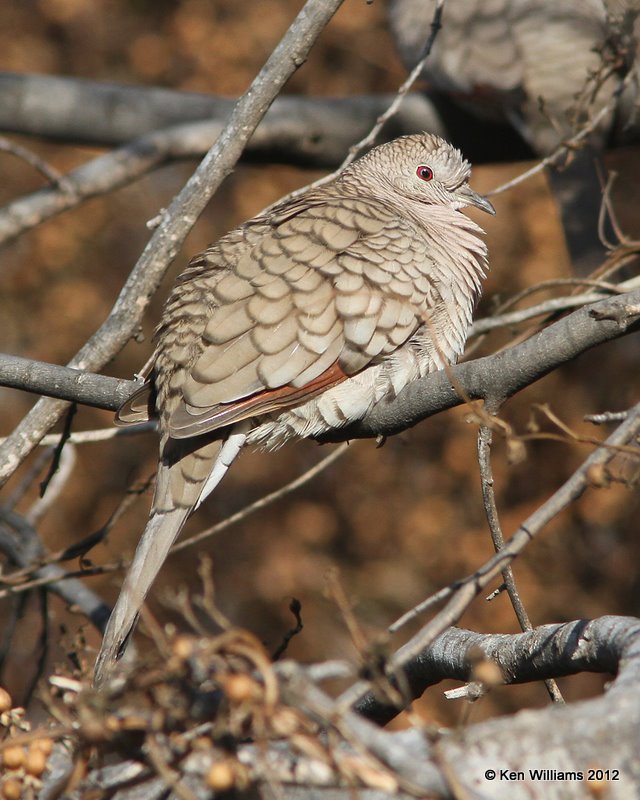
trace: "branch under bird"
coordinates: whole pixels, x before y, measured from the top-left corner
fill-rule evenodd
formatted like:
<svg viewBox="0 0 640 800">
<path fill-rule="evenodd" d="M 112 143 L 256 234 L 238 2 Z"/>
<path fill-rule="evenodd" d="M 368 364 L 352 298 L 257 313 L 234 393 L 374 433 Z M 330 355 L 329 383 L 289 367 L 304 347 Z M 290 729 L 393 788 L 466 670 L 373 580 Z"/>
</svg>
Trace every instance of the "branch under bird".
<svg viewBox="0 0 640 800">
<path fill-rule="evenodd" d="M 165 305 L 146 382 L 117 413 L 118 424 L 135 424 L 157 415 L 160 429 L 160 459 L 151 514 L 109 622 L 95 668 L 95 683 L 100 686 L 111 676 L 131 634 L 144 599 L 187 518 L 216 487 L 245 443 L 271 450 L 292 439 L 315 436 L 363 418 L 373 405 L 395 396 L 409 383 L 456 360 L 462 351 L 488 261 L 481 228 L 459 210 L 469 206 L 494 214 L 492 204 L 469 187 L 470 167 L 457 149 L 438 137 L 427 133 L 404 137 L 374 148 L 328 183 L 279 204 L 228 233 L 193 260 L 178 279 Z"/>
</svg>

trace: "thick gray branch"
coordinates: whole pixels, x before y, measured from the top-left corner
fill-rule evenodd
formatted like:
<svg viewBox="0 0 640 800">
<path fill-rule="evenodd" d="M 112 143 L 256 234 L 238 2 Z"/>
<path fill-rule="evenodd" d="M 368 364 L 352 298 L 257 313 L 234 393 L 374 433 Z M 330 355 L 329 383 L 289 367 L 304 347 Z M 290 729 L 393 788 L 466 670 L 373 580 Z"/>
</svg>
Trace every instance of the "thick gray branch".
<svg viewBox="0 0 640 800">
<path fill-rule="evenodd" d="M 134 381 L 123 380 L 39 361 L 6 354 L 1 354 L 0 359 L 0 385 L 23 390 L 44 396 L 109 410 L 116 410 L 132 393 L 138 384 Z"/>
<path fill-rule="evenodd" d="M 574 312 L 546 328 L 524 342 L 493 355 L 456 365 L 445 371 L 436 372 L 411 384 L 394 399 L 378 403 L 363 420 L 347 428 L 337 429 L 323 437 L 320 441 L 336 441 L 396 434 L 439 412 L 461 404 L 463 400 L 452 380 L 471 399 L 483 399 L 496 407 L 521 390 L 589 349 L 640 329 L 640 289 L 626 294 L 606 299 Z M 114 411 L 139 386 L 135 382 L 81 372 L 77 370 L 0 354 L 0 386 L 6 386 Z"/>
<path fill-rule="evenodd" d="M 608 796 L 616 800 L 637 797 L 640 786 L 640 757 L 637 745 L 637 731 L 640 725 L 640 619 L 621 617 L 605 617 L 542 627 L 521 635 L 483 635 L 454 628 L 445 631 L 424 655 L 425 669 L 430 670 L 433 684 L 447 677 L 466 681 L 479 651 L 498 664 L 507 682 L 534 680 L 546 675 L 564 675 L 587 671 L 618 674 L 603 696 L 560 708 L 551 707 L 496 719 L 431 736 L 416 728 L 399 732 L 383 731 L 343 709 L 307 678 L 303 669 L 287 661 L 278 666 L 283 703 L 341 733 L 342 741 L 328 739 L 337 764 L 342 756 L 368 753 L 389 769 L 414 796 L 491 798 L 495 800 L 555 800 L 587 797 L 588 769 L 609 769 Z M 346 800 L 353 791 L 328 761 L 320 761 L 285 739 L 238 745 L 237 755 L 256 782 L 252 797 L 269 797 L 268 784 L 283 784 L 283 797 L 323 797 Z M 158 797 L 166 785 L 142 762 L 130 761 L 91 771 L 84 786 L 115 792 L 124 800 Z M 194 750 L 180 764 L 180 779 L 196 797 L 209 797 L 202 780 L 216 754 Z M 530 769 L 583 773 L 583 777 L 565 780 L 532 779 Z M 523 776 L 509 780 L 499 775 L 501 770 L 517 772 Z M 136 711 L 136 694 L 128 695 L 130 715 Z M 379 793 L 363 791 L 362 797 L 379 798 Z M 322 753 L 324 738 L 318 738 L 318 748 Z M 131 785 L 137 776 L 142 783 Z"/>
<path fill-rule="evenodd" d="M 76 78 L 28 74 L 0 73 L 0 130 L 67 142 L 104 146 L 122 145 L 157 130 L 194 122 L 210 122 L 221 129 L 236 102 L 231 98 L 150 87 L 133 87 Z M 393 95 L 367 95 L 339 98 L 288 95 L 277 99 L 246 150 L 246 158 L 331 168 L 338 165 L 351 144 L 364 136 L 393 99 Z M 416 91 L 404 100 L 397 115 L 384 129 L 385 138 L 427 129 L 453 139 L 475 163 L 515 160 L 533 154 L 510 131 L 509 126 L 490 124 L 471 118 L 445 98 L 439 97 L 435 101 Z M 624 130 L 615 135 L 626 144 L 636 141 L 640 133 L 639 117 L 626 108 L 622 115 L 626 122 Z"/>
<path fill-rule="evenodd" d="M 473 661 L 468 654 L 479 651 L 499 665 L 505 684 L 523 683 L 567 676 L 583 672 L 616 673 L 620 659 L 635 646 L 640 648 L 640 619 L 620 617 L 605 617 L 595 622 L 580 620 L 571 623 L 547 625 L 519 634 L 500 634 L 484 635 L 455 628 L 448 628 L 428 647 L 402 668 L 402 673 L 408 702 L 421 696 L 430 687 L 448 678 L 467 682 L 473 680 Z M 373 694 L 369 694 L 355 706 L 358 713 L 382 725 L 397 715 L 398 709 L 378 701 Z M 633 679 L 640 683 L 640 662 L 634 662 Z"/>
<path fill-rule="evenodd" d="M 605 300 L 578 310 L 546 328 L 522 343 L 493 355 L 457 365 L 446 372 L 438 372 L 410 384 L 392 401 L 378 403 L 362 421 L 340 431 L 338 436 L 322 437 L 321 442 L 355 438 L 369 438 L 380 434 L 391 435 L 411 427 L 432 414 L 461 404 L 463 400 L 448 374 L 470 399 L 483 399 L 496 409 L 507 399 L 560 366 L 574 359 L 587 350 L 603 343 L 640 329 L 638 305 L 640 301 L 640 290 L 627 295 Z M 598 318 L 599 312 L 605 312 L 605 318 Z"/>
<path fill-rule="evenodd" d="M 599 670 L 619 672 L 604 696 L 560 708 L 554 707 L 471 726 L 442 739 L 437 746 L 437 755 L 447 773 L 456 775 L 459 795 L 490 796 L 493 800 L 568 799 L 589 797 L 588 786 L 605 785 L 610 798 L 637 798 L 640 792 L 640 752 L 637 746 L 637 733 L 640 728 L 640 627 L 638 619 L 605 617 L 586 624 L 582 621 L 562 626 L 555 632 L 547 627 L 538 630 L 539 639 L 529 655 L 536 660 L 539 652 L 547 655 L 561 667 L 584 666 L 591 670 L 598 663 Z M 555 781 L 532 778 L 531 769 L 582 773 L 582 778 Z M 589 781 L 589 769 L 610 770 L 606 779 Z M 513 781 L 500 779 L 500 769 L 523 774 Z M 484 776 L 489 768 L 497 771 L 496 779 L 490 781 Z M 550 671 L 546 674 L 564 674 Z"/>
<path fill-rule="evenodd" d="M 185 147 L 182 155 L 203 155 L 221 131 L 236 103 L 236 99 L 157 88 L 131 87 L 67 77 L 8 73 L 0 73 L 0 130 L 67 142 L 104 146 L 120 146 L 163 129 L 191 127 L 190 123 L 201 123 L 202 138 L 190 153 Z M 340 98 L 291 96 L 277 98 L 248 144 L 243 159 L 332 168 L 340 164 L 350 146 L 365 135 L 393 100 L 392 94 Z M 413 94 L 404 100 L 397 115 L 386 124 L 383 137 L 389 138 L 423 129 L 442 133 L 446 129 L 434 105 L 422 94 Z"/>
</svg>

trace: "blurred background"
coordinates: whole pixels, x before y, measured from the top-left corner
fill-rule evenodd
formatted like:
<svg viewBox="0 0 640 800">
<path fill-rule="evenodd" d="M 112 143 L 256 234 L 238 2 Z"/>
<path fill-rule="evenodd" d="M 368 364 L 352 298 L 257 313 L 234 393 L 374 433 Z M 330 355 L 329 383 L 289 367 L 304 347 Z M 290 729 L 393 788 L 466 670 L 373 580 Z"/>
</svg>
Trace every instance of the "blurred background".
<svg viewBox="0 0 640 800">
<path fill-rule="evenodd" d="M 338 568 L 342 586 L 367 637 L 380 638 L 388 624 L 427 595 L 477 568 L 493 551 L 484 515 L 476 455 L 476 424 L 468 423 L 468 410 L 460 407 L 375 447 L 375 441 L 354 442 L 341 460 L 311 483 L 218 536 L 169 559 L 149 601 L 156 618 L 186 625 L 162 598 L 179 587 L 199 588 L 196 567 L 203 554 L 212 557 L 218 604 L 232 622 L 252 630 L 273 652 L 294 622 L 288 608 L 292 596 L 300 599 L 305 630 L 290 643 L 288 655 L 304 661 L 357 656 L 340 611 L 326 591 L 328 569 Z M 0 70 L 69 76 L 236 96 L 247 87 L 302 4 L 291 0 L 36 0 L 0 4 Z M 0 253 L 0 351 L 65 364 L 102 322 L 150 235 L 146 225 L 181 187 L 196 165 L 184 163 L 162 168 L 129 187 L 91 201 L 28 232 Z M 621 484 L 592 490 L 553 522 L 516 563 L 515 575 L 534 625 L 608 614 L 640 613 L 639 496 Z M 571 275 L 556 209 L 543 174 L 495 198 L 496 218 L 476 217 L 487 233 L 491 267 L 478 317 L 485 315 L 513 293 L 542 281 Z M 286 93 L 342 96 L 395 91 L 406 75 L 389 34 L 383 3 L 349 0 L 324 32 L 309 59 L 287 86 Z M 76 447 L 74 471 L 60 498 L 39 525 L 42 540 L 51 551 L 67 547 L 103 526 L 130 488 L 153 474 L 158 451 L 154 434 Z M 585 414 L 626 408 L 638 399 L 637 357 L 623 341 L 591 352 L 523 392 L 504 407 L 500 415 L 519 433 L 526 433 L 536 402 L 547 404 L 577 432 L 604 438 L 606 432 L 582 421 Z M 131 343 L 106 371 L 130 378 L 151 353 L 151 334 L 171 282 L 193 254 L 282 195 L 317 178 L 320 173 L 281 166 L 237 166 L 195 226 L 146 317 L 141 341 Z M 528 443 L 524 461 L 510 465 L 503 442 L 496 443 L 493 463 L 498 504 L 506 537 L 569 477 L 591 450 L 588 445 L 541 439 Z M 187 535 L 210 525 L 306 471 L 330 450 L 305 441 L 273 454 L 245 453 L 212 499 L 189 521 Z M 30 679 L 42 641 L 42 617 L 35 596 L 24 607 L 0 680 L 19 699 Z M 50 598 L 48 672 L 57 664 L 66 669 L 79 626 L 83 628 L 89 651 L 100 641 L 88 623 Z M 150 492 L 135 501 L 103 542 L 86 556 L 92 564 L 107 563 L 132 552 L 146 521 Z M 638 166 L 625 149 L 607 155 L 608 167 L 622 172 L 612 195 L 624 231 L 638 237 Z M 473 708 L 473 721 L 548 701 L 543 685 L 499 688 Z M 517 624 L 506 594 L 490 603 L 479 597 L 459 624 L 481 632 L 516 632 Z M 43 179 L 24 162 L 0 153 L 0 204 L 43 186 Z M 32 148 L 62 172 L 98 155 L 99 151 L 11 137 Z M 30 395 L 0 388 L 0 435 L 8 434 L 36 400 Z M 440 685 L 416 705 L 426 721 L 452 725 L 460 719 L 462 705 L 444 702 Z M 471 185 L 483 193 L 520 173 L 528 163 L 476 166 Z M 604 677 L 582 676 L 560 681 L 568 700 L 600 692 Z M 37 456 L 3 490 L 4 503 L 28 480 L 34 482 L 17 507 L 24 511 L 36 498 L 38 478 L 28 474 Z M 73 421 L 74 431 L 111 426 L 111 413 L 81 408 Z M 86 580 L 108 602 L 115 600 L 122 572 Z M 481 352 L 491 352 L 513 335 L 510 331 L 484 341 Z M 14 600 L 0 603 L 0 618 L 8 621 L 16 611 Z M 389 642 L 390 648 L 404 641 L 407 630 Z M 137 641 L 143 651 L 149 641 L 138 631 Z"/>
</svg>

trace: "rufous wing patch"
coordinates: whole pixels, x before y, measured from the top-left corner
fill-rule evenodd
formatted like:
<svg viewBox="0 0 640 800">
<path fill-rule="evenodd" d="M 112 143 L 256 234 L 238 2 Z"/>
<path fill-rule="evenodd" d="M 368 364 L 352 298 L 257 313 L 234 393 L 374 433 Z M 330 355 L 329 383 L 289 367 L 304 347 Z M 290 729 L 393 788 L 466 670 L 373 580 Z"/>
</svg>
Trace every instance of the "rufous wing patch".
<svg viewBox="0 0 640 800">
<path fill-rule="evenodd" d="M 284 410 L 301 404 L 313 398 L 349 377 L 336 361 L 324 372 L 302 387 L 295 387 L 289 384 L 278 388 L 263 390 L 241 400 L 226 404 L 222 403 L 194 414 L 183 400 L 172 414 L 169 421 L 169 434 L 172 438 L 180 439 L 201 435 L 242 420 Z"/>
</svg>

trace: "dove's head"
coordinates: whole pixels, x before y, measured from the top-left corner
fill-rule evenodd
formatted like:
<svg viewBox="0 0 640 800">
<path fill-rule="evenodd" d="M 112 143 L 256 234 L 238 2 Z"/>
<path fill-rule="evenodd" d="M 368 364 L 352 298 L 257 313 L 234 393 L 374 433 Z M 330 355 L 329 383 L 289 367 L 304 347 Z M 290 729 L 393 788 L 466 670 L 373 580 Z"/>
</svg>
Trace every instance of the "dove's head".
<svg viewBox="0 0 640 800">
<path fill-rule="evenodd" d="M 429 206 L 444 206 L 456 210 L 471 205 L 493 215 L 496 211 L 488 200 L 471 189 L 468 183 L 471 167 L 459 151 L 443 139 L 433 134 L 425 133 L 402 137 L 374 148 L 352 166 L 358 171 L 360 179 L 366 177 L 368 187 L 372 187 L 375 194 L 386 200 L 402 200 Z"/>
</svg>

